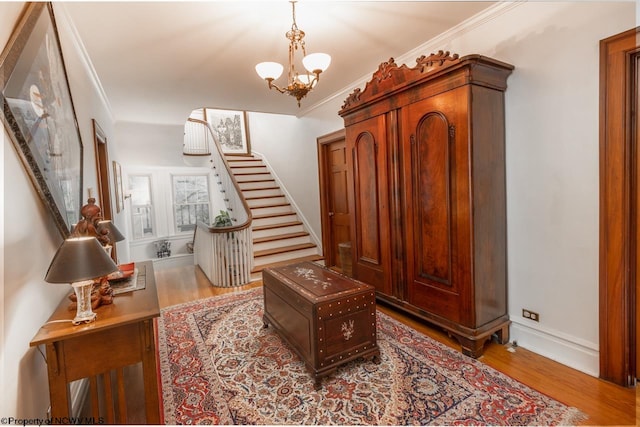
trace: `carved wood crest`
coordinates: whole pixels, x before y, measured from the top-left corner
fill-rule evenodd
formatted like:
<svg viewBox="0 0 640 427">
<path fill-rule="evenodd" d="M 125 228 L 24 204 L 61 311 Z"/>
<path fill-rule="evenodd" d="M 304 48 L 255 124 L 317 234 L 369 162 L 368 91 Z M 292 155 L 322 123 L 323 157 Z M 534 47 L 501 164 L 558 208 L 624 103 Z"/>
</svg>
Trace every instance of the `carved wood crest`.
<svg viewBox="0 0 640 427">
<path fill-rule="evenodd" d="M 431 73 L 460 62 L 459 54 L 452 54 L 448 51 L 439 50 L 437 53 L 433 53 L 428 56 L 423 55 L 416 59 L 416 65 L 412 68 L 407 67 L 405 64 L 398 66 L 393 58 L 381 63 L 376 71 L 373 73 L 372 78 L 365 86 L 364 90 L 357 88 L 348 96 L 342 106 L 341 111 L 354 107 L 359 104 L 374 98 L 379 95 L 386 93 L 395 88 L 420 79 Z"/>
</svg>

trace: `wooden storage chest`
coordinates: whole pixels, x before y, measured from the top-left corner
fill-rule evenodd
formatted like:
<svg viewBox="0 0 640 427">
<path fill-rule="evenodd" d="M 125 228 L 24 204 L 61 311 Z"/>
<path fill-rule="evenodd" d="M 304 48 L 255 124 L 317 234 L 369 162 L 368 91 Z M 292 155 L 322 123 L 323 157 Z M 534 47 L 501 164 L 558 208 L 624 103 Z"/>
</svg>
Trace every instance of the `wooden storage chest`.
<svg viewBox="0 0 640 427">
<path fill-rule="evenodd" d="M 285 266 L 263 269 L 264 310 L 264 322 L 265 328 L 270 324 L 303 360 L 314 377 L 316 389 L 320 387 L 322 378 L 336 370 L 338 366 L 361 357 L 377 358 L 379 351 L 376 340 L 376 315 L 375 292 L 373 287 L 308 261 Z"/>
</svg>

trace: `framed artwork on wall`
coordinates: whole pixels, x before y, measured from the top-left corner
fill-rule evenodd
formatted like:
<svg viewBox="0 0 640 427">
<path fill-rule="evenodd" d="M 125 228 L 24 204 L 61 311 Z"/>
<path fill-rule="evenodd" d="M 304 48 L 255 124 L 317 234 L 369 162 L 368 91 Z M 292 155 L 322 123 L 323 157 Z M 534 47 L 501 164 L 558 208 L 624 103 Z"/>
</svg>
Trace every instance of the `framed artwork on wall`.
<svg viewBox="0 0 640 427">
<path fill-rule="evenodd" d="M 209 123 L 225 154 L 250 154 L 251 152 L 245 111 L 238 111 L 215 109 L 205 108 L 205 119 Z"/>
<path fill-rule="evenodd" d="M 122 172 L 121 165 L 115 161 L 113 161 L 114 182 L 116 203 L 116 208 L 117 214 L 124 210 L 124 197 L 122 179 Z"/>
<path fill-rule="evenodd" d="M 59 230 L 63 237 L 68 237 L 72 226 L 80 219 L 80 209 L 82 205 L 82 165 L 83 147 L 78 127 L 54 16 L 52 3 L 47 2 L 26 3 L 23 14 L 0 57 L 0 103 L 2 107 L 2 120 L 11 140 L 38 194 L 50 211 Z"/>
</svg>

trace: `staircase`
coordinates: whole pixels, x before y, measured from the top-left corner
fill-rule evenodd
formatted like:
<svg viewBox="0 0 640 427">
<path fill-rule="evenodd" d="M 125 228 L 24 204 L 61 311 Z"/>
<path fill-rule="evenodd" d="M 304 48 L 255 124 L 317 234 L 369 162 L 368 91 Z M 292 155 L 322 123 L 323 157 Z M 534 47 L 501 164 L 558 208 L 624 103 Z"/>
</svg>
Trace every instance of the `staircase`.
<svg viewBox="0 0 640 427">
<path fill-rule="evenodd" d="M 260 279 L 262 270 L 267 267 L 273 267 L 294 262 L 298 262 L 307 260 L 314 261 L 322 259 L 319 250 L 291 205 L 264 163 L 261 158 L 251 155 L 242 156 L 232 155 L 225 155 L 226 159 L 245 199 L 250 207 L 253 218 L 252 226 L 254 266 L 250 274 L 253 280 Z"/>
</svg>

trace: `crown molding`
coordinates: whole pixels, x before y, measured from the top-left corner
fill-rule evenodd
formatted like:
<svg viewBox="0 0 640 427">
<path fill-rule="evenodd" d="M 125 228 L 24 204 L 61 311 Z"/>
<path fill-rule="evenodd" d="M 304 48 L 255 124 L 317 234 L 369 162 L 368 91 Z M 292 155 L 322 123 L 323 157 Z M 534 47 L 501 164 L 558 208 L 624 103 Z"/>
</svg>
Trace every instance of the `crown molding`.
<svg viewBox="0 0 640 427">
<path fill-rule="evenodd" d="M 410 63 L 412 67 L 417 58 L 429 52 L 436 52 L 440 50 L 447 50 L 443 47 L 465 34 L 497 18 L 523 4 L 528 2 L 528 0 L 516 0 L 514 1 L 500 1 L 444 32 L 394 59 L 397 64 L 403 64 Z M 302 117 L 321 107 L 326 104 L 333 102 L 338 98 L 341 106 L 342 101 L 356 88 L 361 87 L 363 88 L 371 78 L 370 72 L 342 89 L 323 99 L 303 109 L 296 117 Z M 381 58 L 382 62 L 389 58 Z"/>
<path fill-rule="evenodd" d="M 79 53 L 80 61 L 85 68 L 89 77 L 90 81 L 94 88 L 100 100 L 105 107 L 106 113 L 113 124 L 115 121 L 111 105 L 101 84 L 95 69 L 77 30 L 69 14 L 66 6 L 64 2 L 53 2 L 53 6 L 55 10 L 56 18 L 58 25 L 62 22 L 69 31 L 75 50 Z"/>
</svg>

